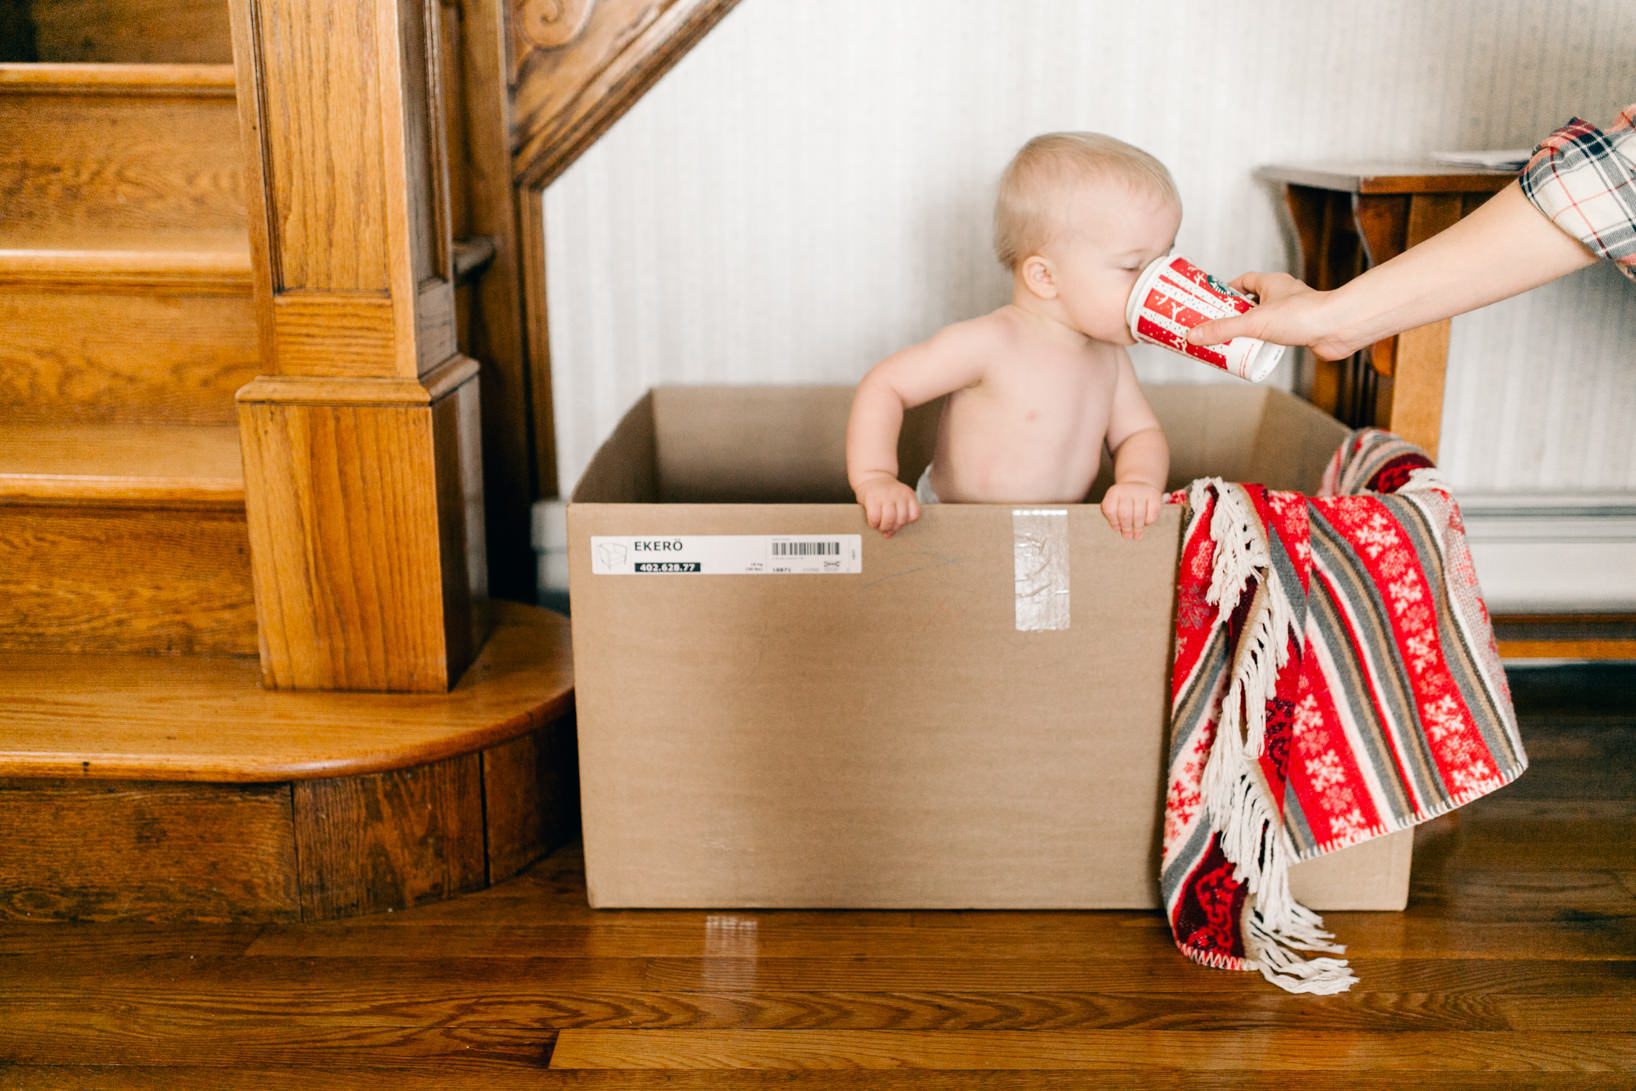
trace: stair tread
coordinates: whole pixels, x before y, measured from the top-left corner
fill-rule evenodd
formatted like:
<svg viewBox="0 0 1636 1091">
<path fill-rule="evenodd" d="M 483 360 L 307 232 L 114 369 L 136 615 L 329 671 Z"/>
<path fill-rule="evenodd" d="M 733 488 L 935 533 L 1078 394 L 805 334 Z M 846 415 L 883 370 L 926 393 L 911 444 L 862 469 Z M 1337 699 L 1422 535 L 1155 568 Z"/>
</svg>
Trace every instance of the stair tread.
<svg viewBox="0 0 1636 1091">
<path fill-rule="evenodd" d="M 262 690 L 255 659 L 28 653 L 0 656 L 0 776 L 253 783 L 360 775 L 423 764 L 508 741 L 564 715 L 573 700 L 570 631 L 566 617 L 535 607 L 496 601 L 496 626 L 478 659 L 450 693 L 431 695 Z"/>
<path fill-rule="evenodd" d="M 179 503 L 242 506 L 245 495 L 237 425 L 114 424 L 98 423 L 75 424 L 8 422 L 0 424 L 0 500 L 29 500 L 47 502 Z"/>
<path fill-rule="evenodd" d="M 151 64 L 117 63 L 0 62 L 0 93 L 219 94 L 233 95 L 235 71 L 232 64 Z"/>
</svg>

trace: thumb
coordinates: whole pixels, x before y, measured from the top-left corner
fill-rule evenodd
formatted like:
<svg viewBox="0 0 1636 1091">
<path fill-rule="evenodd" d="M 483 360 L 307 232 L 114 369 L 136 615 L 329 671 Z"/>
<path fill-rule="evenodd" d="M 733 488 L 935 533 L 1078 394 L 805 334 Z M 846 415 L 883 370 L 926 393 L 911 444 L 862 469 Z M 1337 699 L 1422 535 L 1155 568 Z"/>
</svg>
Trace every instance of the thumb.
<svg viewBox="0 0 1636 1091">
<path fill-rule="evenodd" d="M 1229 318 L 1217 319 L 1204 322 L 1190 329 L 1186 338 L 1189 343 L 1196 345 L 1218 345 L 1235 337 L 1249 333 L 1245 316 L 1236 316 Z"/>
</svg>

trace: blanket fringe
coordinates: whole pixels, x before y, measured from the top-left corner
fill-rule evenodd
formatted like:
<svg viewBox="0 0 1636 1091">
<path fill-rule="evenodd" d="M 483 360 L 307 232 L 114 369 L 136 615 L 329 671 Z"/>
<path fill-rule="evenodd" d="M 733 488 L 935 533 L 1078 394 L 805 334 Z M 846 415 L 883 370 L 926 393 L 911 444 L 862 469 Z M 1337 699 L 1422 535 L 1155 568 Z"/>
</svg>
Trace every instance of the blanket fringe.
<svg viewBox="0 0 1636 1091">
<path fill-rule="evenodd" d="M 1321 918 L 1300 906 L 1294 906 L 1302 916 L 1293 924 L 1285 924 L 1281 931 L 1268 928 L 1258 912 L 1252 912 L 1247 922 L 1246 940 L 1254 952 L 1252 967 L 1258 969 L 1266 980 L 1288 992 L 1330 995 L 1349 990 L 1357 981 L 1346 960 L 1331 957 L 1303 958 L 1293 953 L 1291 949 L 1341 951 L 1345 949 L 1314 937 L 1329 937 L 1321 928 Z M 1291 937 L 1303 935 L 1314 938 L 1305 946 Z"/>
<path fill-rule="evenodd" d="M 1234 879 L 1245 883 L 1251 894 L 1244 931 L 1248 969 L 1257 969 L 1270 982 L 1290 992 L 1329 994 L 1344 991 L 1356 982 L 1345 959 L 1302 957 L 1297 951 L 1343 952 L 1322 927 L 1322 918 L 1294 901 L 1287 879 L 1293 850 L 1253 765 L 1265 752 L 1266 704 L 1275 695 L 1278 672 L 1288 662 L 1291 638 L 1298 639 L 1292 607 L 1274 568 L 1258 514 L 1242 489 L 1214 479 L 1194 484 L 1194 510 L 1202 510 L 1201 486 L 1215 492 L 1216 504 L 1210 529 L 1217 548 L 1207 601 L 1218 605 L 1218 620 L 1231 616 L 1251 580 L 1257 583 L 1221 710 L 1221 719 L 1202 777 L 1202 794 L 1224 855 L 1235 866 Z"/>
</svg>

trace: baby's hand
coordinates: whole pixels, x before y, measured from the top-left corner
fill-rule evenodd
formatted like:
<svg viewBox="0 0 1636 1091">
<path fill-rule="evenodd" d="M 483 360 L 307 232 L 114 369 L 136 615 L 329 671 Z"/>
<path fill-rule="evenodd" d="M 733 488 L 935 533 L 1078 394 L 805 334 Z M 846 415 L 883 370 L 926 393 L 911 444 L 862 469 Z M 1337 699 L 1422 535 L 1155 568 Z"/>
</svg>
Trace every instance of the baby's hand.
<svg viewBox="0 0 1636 1091">
<path fill-rule="evenodd" d="M 864 508 L 868 525 L 881 531 L 889 539 L 896 531 L 918 519 L 920 510 L 914 491 L 895 478 L 880 476 L 865 481 L 855 489 L 856 498 Z"/>
<path fill-rule="evenodd" d="M 1145 528 L 1157 520 L 1162 500 L 1160 491 L 1151 485 L 1141 482 L 1128 482 L 1113 485 L 1107 491 L 1101 503 L 1101 509 L 1110 526 L 1128 539 L 1139 540 Z"/>
</svg>

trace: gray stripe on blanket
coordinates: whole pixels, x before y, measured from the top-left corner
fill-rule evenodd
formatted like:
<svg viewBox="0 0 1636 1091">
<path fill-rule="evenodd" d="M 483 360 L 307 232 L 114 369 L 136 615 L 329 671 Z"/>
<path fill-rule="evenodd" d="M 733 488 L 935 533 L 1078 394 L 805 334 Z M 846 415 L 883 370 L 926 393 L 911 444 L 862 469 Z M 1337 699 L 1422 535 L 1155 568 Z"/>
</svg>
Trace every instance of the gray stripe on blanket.
<svg viewBox="0 0 1636 1091">
<path fill-rule="evenodd" d="M 1190 729 L 1205 714 L 1205 707 L 1214 708 L 1216 696 L 1226 676 L 1225 629 L 1214 630 L 1208 645 L 1196 664 L 1192 681 L 1182 696 L 1182 702 L 1172 714 L 1168 767 L 1175 763 L 1186 740 L 1191 733 Z M 1186 726 L 1178 731 L 1178 725 Z"/>
<path fill-rule="evenodd" d="M 1162 894 L 1168 912 L 1171 893 L 1183 882 L 1192 869 L 1196 867 L 1208 848 L 1209 839 L 1213 832 L 1208 816 L 1201 813 L 1193 833 L 1175 856 L 1169 866 L 1163 869 L 1160 877 Z"/>
</svg>

